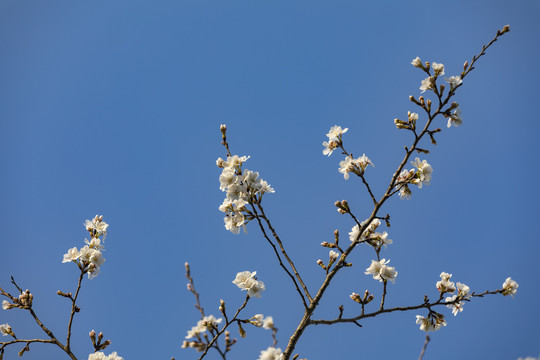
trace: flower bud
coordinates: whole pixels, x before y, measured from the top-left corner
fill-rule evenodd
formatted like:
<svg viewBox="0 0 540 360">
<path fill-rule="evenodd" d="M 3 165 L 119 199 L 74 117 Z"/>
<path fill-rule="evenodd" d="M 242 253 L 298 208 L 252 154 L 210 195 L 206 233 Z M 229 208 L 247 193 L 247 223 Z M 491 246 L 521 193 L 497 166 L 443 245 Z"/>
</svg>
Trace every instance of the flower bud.
<svg viewBox="0 0 540 360">
<path fill-rule="evenodd" d="M 464 72 L 467 68 L 469 64 L 468 61 L 465 61 L 464 65 L 463 66 L 463 67 Z"/>
<path fill-rule="evenodd" d="M 350 296 L 351 299 L 356 302 L 360 304 L 362 304 L 362 300 L 360 296 L 361 295 L 357 295 L 359 294 L 353 292 Z"/>
</svg>

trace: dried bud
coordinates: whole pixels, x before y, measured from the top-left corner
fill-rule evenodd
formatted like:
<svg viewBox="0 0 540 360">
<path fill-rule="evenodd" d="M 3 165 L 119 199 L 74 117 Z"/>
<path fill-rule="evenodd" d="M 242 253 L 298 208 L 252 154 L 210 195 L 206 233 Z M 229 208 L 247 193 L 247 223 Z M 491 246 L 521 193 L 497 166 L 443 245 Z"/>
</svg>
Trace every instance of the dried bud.
<svg viewBox="0 0 540 360">
<path fill-rule="evenodd" d="M 365 301 L 365 304 L 367 304 L 373 300 L 374 299 L 374 295 L 372 294 L 370 294 Z"/>
<path fill-rule="evenodd" d="M 95 338 L 96 335 L 95 330 L 93 330 L 89 332 L 89 336 L 92 338 Z"/>
<path fill-rule="evenodd" d="M 420 96 L 419 99 L 421 105 L 424 105 L 424 97 L 422 96 Z"/>
<path fill-rule="evenodd" d="M 326 242 L 327 241 L 325 241 L 321 243 L 321 246 L 328 248 L 335 248 L 336 246 L 335 244 Z"/>
<path fill-rule="evenodd" d="M 339 240 L 339 231 L 336 229 L 334 232 L 335 243 L 338 244 Z"/>
<path fill-rule="evenodd" d="M 240 335 L 243 339 L 244 338 L 246 337 L 246 333 L 242 326 L 240 322 L 237 322 L 239 330 Z"/>
<path fill-rule="evenodd" d="M 498 35 L 502 35 L 505 34 L 505 33 L 510 31 L 510 29 L 509 25 L 505 25 L 502 30 L 500 30 L 498 31 Z"/>
<path fill-rule="evenodd" d="M 460 106 L 459 105 L 457 102 L 452 102 L 451 106 L 450 106 L 449 110 L 452 110 Z"/>
</svg>

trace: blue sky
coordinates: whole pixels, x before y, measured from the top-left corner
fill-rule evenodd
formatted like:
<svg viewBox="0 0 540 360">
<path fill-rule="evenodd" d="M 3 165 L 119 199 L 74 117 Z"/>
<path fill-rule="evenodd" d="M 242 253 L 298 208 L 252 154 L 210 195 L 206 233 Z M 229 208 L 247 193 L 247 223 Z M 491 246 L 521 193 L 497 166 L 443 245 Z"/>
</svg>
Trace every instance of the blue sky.
<svg viewBox="0 0 540 360">
<path fill-rule="evenodd" d="M 369 199 L 358 180 L 345 181 L 337 169 L 342 156 L 323 157 L 321 143 L 332 124 L 349 128 L 344 143 L 356 154 L 364 153 L 376 164 L 367 177 L 380 197 L 411 139 L 393 126 L 393 119 L 415 110 L 407 96 L 418 95 L 423 74 L 409 64 L 414 57 L 446 64 L 446 75 L 454 75 L 504 24 L 512 29 L 481 59 L 454 99 L 461 104 L 464 125 L 447 130 L 441 118 L 438 144 L 426 158 L 434 169 L 432 184 L 414 192 L 411 201 L 390 200 L 381 211 L 392 215 L 392 227 L 387 230 L 394 242 L 383 254 L 399 272 L 396 285 L 389 284 L 389 306 L 420 304 L 424 294 L 436 298 L 435 284 L 443 270 L 475 291 L 499 288 L 508 275 L 520 283 L 516 298 L 493 296 L 467 303 L 457 318 L 444 309 L 449 326 L 433 334 L 426 359 L 483 358 L 511 359 L 540 355 L 537 261 L 540 248 L 537 241 L 539 128 L 537 117 L 540 5 L 537 1 L 371 2 L 343 1 L 9 1 L 0 2 L 0 165 L 2 249 L 0 253 L 0 285 L 9 289 L 9 275 L 34 294 L 34 308 L 45 324 L 63 339 L 68 317 L 68 304 L 56 291 L 73 291 L 77 277 L 75 265 L 60 263 L 68 248 L 84 245 L 84 220 L 101 213 L 110 225 L 102 274 L 82 286 L 80 312 L 75 318 L 73 348 L 81 360 L 93 349 L 87 335 L 90 330 L 102 331 L 113 342 L 106 352 L 116 351 L 126 359 L 195 359 L 196 352 L 179 348 L 183 338 L 199 318 L 185 285 L 184 262 L 189 260 L 206 312 L 218 315 L 219 298 L 225 299 L 229 310 L 241 304 L 244 295 L 231 283 L 238 271 L 255 270 L 268 288 L 261 299 L 250 300 L 245 317 L 258 313 L 274 316 L 282 349 L 301 317 L 299 300 L 253 223 L 248 225 L 248 234 L 233 235 L 226 231 L 218 207 L 225 196 L 219 189 L 216 158 L 225 154 L 220 144 L 219 124 L 227 123 L 232 153 L 251 156 L 245 167 L 258 171 L 277 191 L 265 199 L 266 210 L 311 289 L 318 288 L 324 277 L 315 262 L 329 253 L 318 245 L 338 228 L 345 238 L 353 224 L 334 210 L 333 202 L 346 198 L 361 219 L 371 212 Z M 387 315 L 364 321 L 362 329 L 349 324 L 308 328 L 296 351 L 311 360 L 354 356 L 360 358 L 417 358 L 425 338 L 414 321 L 422 311 Z M 341 303 L 349 316 L 359 312 L 348 295 L 368 289 L 380 296 L 380 283 L 363 274 L 374 255 L 364 247 L 352 255 L 353 267 L 338 275 L 314 318 L 334 318 Z M 269 331 L 248 328 L 248 336 L 232 348 L 231 359 L 254 359 L 272 343 Z M 1 311 L 0 323 L 9 322 L 19 337 L 43 336 L 25 312 Z M 25 359 L 62 358 L 55 347 L 35 344 Z M 10 348 L 5 357 L 14 358 L 20 349 Z"/>
</svg>

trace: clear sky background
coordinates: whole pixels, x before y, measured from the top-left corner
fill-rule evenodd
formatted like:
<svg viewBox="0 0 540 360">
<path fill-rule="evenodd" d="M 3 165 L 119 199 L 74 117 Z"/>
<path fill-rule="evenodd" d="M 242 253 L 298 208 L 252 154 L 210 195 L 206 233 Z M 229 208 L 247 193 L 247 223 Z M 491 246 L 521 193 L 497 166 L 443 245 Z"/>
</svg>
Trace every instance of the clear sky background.
<svg viewBox="0 0 540 360">
<path fill-rule="evenodd" d="M 255 270 L 268 287 L 262 298 L 250 301 L 244 316 L 260 313 L 274 316 L 282 349 L 302 316 L 298 297 L 255 225 L 249 223 L 248 234 L 234 235 L 226 231 L 218 207 L 222 201 L 215 159 L 225 154 L 220 144 L 219 123 L 227 123 L 232 153 L 251 156 L 245 167 L 258 171 L 277 191 L 265 199 L 267 212 L 313 292 L 324 278 L 315 260 L 329 256 L 319 244 L 339 229 L 346 243 L 352 222 L 335 211 L 334 200 L 348 199 L 358 217 L 365 218 L 371 211 L 370 201 L 358 179 L 344 180 L 337 170 L 341 155 L 323 156 L 321 143 L 332 124 L 348 127 L 344 144 L 357 155 L 364 153 L 376 164 L 366 175 L 379 197 L 403 156 L 403 146 L 412 142 L 408 133 L 394 128 L 393 119 L 416 110 L 407 96 L 418 95 L 423 73 L 409 64 L 414 57 L 446 64 L 446 76 L 454 75 L 507 23 L 512 29 L 480 61 L 454 99 L 461 104 L 464 126 L 447 130 L 442 117 L 438 124 L 443 130 L 427 159 L 434 169 L 432 184 L 414 192 L 410 202 L 393 197 L 381 212 L 392 215 L 392 227 L 387 230 L 394 242 L 383 254 L 399 272 L 395 285 L 389 284 L 387 306 L 421 304 L 424 294 L 436 298 L 435 284 L 443 270 L 475 291 L 499 288 L 509 275 L 520 284 L 516 298 L 493 296 L 467 303 L 457 318 L 444 308 L 449 326 L 433 334 L 425 359 L 485 358 L 506 359 L 540 355 L 538 256 L 538 154 L 538 103 L 540 24 L 540 3 L 536 1 L 207 1 L 198 0 L 150 1 L 14 1 L 0 2 L 0 225 L 2 230 L 0 285 L 11 290 L 9 275 L 34 294 L 34 309 L 57 336 L 64 339 L 70 305 L 55 292 L 75 290 L 77 267 L 60 261 L 69 248 L 84 245 L 84 220 L 101 213 L 110 225 L 102 273 L 95 280 L 84 281 L 74 328 L 73 349 L 81 360 L 93 350 L 87 334 L 94 329 L 113 342 L 106 352 L 116 351 L 126 359 L 196 359 L 196 351 L 180 349 L 183 338 L 198 319 L 193 297 L 186 289 L 184 262 L 189 260 L 205 310 L 217 316 L 220 297 L 231 311 L 243 301 L 244 294 L 231 283 L 238 271 Z M 351 324 L 309 327 L 295 350 L 307 359 L 417 359 L 425 338 L 414 318 L 424 310 L 366 319 L 361 329 Z M 360 307 L 349 299 L 350 293 L 370 289 L 379 298 L 382 285 L 363 273 L 375 255 L 364 246 L 352 254 L 353 267 L 340 272 L 313 318 L 335 318 L 338 306 L 344 303 L 346 316 L 357 315 Z M 247 328 L 248 336 L 232 348 L 230 359 L 256 359 L 271 343 L 270 331 Z M 0 311 L 0 323 L 9 322 L 19 337 L 45 337 L 24 311 Z M 24 359 L 61 359 L 63 354 L 53 346 L 34 344 Z M 6 359 L 14 359 L 21 346 L 7 349 Z"/>
</svg>

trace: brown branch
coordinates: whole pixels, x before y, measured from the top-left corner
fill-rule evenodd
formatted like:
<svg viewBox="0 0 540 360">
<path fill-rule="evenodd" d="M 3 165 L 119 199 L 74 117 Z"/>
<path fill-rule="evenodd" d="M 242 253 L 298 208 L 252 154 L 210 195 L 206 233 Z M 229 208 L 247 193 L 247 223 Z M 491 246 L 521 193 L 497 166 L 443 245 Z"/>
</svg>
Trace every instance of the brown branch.
<svg viewBox="0 0 540 360">
<path fill-rule="evenodd" d="M 81 289 L 82 280 L 85 273 L 83 268 L 82 270 L 81 268 L 81 273 L 79 277 L 77 288 L 76 292 L 74 297 L 70 297 L 72 304 L 70 316 L 68 324 L 67 335 L 66 344 L 65 349 L 66 347 L 66 351 L 70 352 L 70 351 L 71 329 L 75 313 L 79 311 L 79 309 L 76 305 L 76 301 L 78 297 L 80 289 Z"/>
<path fill-rule="evenodd" d="M 411 156 L 424 135 L 430 132 L 429 128 L 434 119 L 439 115 L 443 113 L 443 108 L 455 93 L 455 91 L 461 84 L 449 91 L 445 99 L 442 101 L 442 93 L 438 92 L 435 84 L 435 93 L 438 97 L 439 103 L 437 110 L 431 114 L 431 105 L 429 100 L 426 105 L 422 105 L 428 116 L 428 120 L 420 134 L 414 132 L 415 138 L 411 147 L 406 149 L 406 153 L 402 161 L 395 172 L 385 193 L 378 202 L 375 202 L 374 209 L 364 225 L 360 227 L 358 238 L 353 241 L 340 258 L 332 270 L 327 275 L 317 293 L 306 310 L 297 328 L 289 340 L 289 342 L 283 354 L 284 360 L 288 360 L 305 328 L 311 324 L 323 324 L 324 322 L 310 320 L 310 318 L 329 285 L 332 279 L 343 265 L 347 257 L 355 247 L 359 238 L 366 228 L 370 225 L 372 220 L 377 217 L 377 213 L 383 205 L 390 197 L 396 193 L 394 189 L 397 179 Z M 400 308 L 382 309 L 374 313 L 368 314 L 349 320 L 349 322 L 354 322 L 359 319 L 378 315 L 382 313 L 397 311 L 402 311 L 426 307 L 424 304 L 416 307 L 408 308 Z M 472 65 L 484 54 L 486 49 L 497 40 L 497 38 L 509 30 L 507 26 L 502 30 L 499 30 L 496 36 L 487 46 L 483 45 L 482 52 L 477 56 L 473 57 L 473 61 L 469 69 L 462 74 L 462 78 L 466 75 L 473 69 Z M 345 322 L 346 319 L 341 319 L 335 322 Z"/>
<path fill-rule="evenodd" d="M 264 210 L 261 204 L 257 202 L 257 206 L 261 212 L 261 216 L 265 221 L 273 236 L 280 248 L 282 253 L 288 262 L 292 269 L 296 278 L 302 287 L 305 294 L 311 303 L 313 300 L 306 286 L 296 268 L 293 261 L 291 260 L 286 251 L 281 240 L 272 226 L 269 219 L 267 217 L 264 212 Z"/>
<path fill-rule="evenodd" d="M 419 358 L 419 360 L 422 360 L 426 349 L 428 344 L 430 340 L 430 337 L 427 333 L 426 335 L 425 342 L 421 351 Z"/>
</svg>

